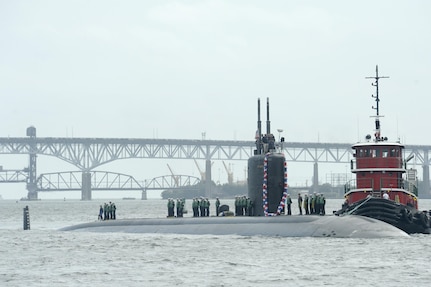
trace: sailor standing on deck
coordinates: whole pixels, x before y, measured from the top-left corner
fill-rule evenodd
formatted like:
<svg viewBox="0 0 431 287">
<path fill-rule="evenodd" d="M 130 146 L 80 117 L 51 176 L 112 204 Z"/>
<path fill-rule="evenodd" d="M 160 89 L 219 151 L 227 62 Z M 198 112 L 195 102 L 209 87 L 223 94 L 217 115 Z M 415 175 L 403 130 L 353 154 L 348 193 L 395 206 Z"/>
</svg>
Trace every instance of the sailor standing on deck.
<svg viewBox="0 0 431 287">
<path fill-rule="evenodd" d="M 176 211 L 177 217 L 181 217 L 181 209 L 180 211 L 181 207 L 181 203 L 179 198 L 177 198 L 176 201 Z"/>
<path fill-rule="evenodd" d="M 208 198 L 206 198 L 205 203 L 205 216 L 209 217 L 210 215 L 210 202 Z"/>
<path fill-rule="evenodd" d="M 313 205 L 314 207 L 313 199 L 313 195 L 310 195 L 309 198 L 309 213 L 312 214 L 313 214 Z"/>
<path fill-rule="evenodd" d="M 316 214 L 320 214 L 321 212 L 321 207 L 320 209 L 321 203 L 321 196 L 318 192 L 318 194 L 316 194 L 315 203 L 315 212 Z"/>
<path fill-rule="evenodd" d="M 303 199 L 300 193 L 298 193 L 298 206 L 300 214 L 301 216 L 302 214 L 302 207 Z"/>
<path fill-rule="evenodd" d="M 115 203 L 112 202 L 111 205 L 111 210 L 112 216 L 111 218 L 115 220 L 116 218 L 116 207 Z"/>
<path fill-rule="evenodd" d="M 215 202 L 216 210 L 216 216 L 219 216 L 219 213 L 220 201 L 218 197 L 216 197 L 216 204 Z"/>
<path fill-rule="evenodd" d="M 167 205 L 168 209 L 168 217 L 173 217 L 174 215 L 174 211 L 175 203 L 173 199 L 169 197 Z"/>
<path fill-rule="evenodd" d="M 185 199 L 179 199 L 177 202 L 177 217 L 183 217 L 183 212 L 185 204 Z"/>
<path fill-rule="evenodd" d="M 241 203 L 241 214 L 242 216 L 246 215 L 247 199 L 248 198 L 244 195 L 242 198 Z"/>
<path fill-rule="evenodd" d="M 309 199 L 307 194 L 305 194 L 303 204 L 303 206 L 305 210 L 305 214 L 308 215 L 309 215 L 309 207 L 308 203 Z"/>
<path fill-rule="evenodd" d="M 253 201 L 248 197 L 247 196 L 246 206 L 247 204 L 246 211 L 246 215 L 248 216 L 252 216 L 253 214 Z"/>
<path fill-rule="evenodd" d="M 286 199 L 287 209 L 287 215 L 291 215 L 291 209 L 292 199 L 291 199 L 289 194 L 288 194 Z"/>
<path fill-rule="evenodd" d="M 310 209 L 310 214 L 314 214 L 316 213 L 315 210 L 315 206 L 316 194 L 314 191 L 314 193 L 311 197 L 309 201 Z"/>
<path fill-rule="evenodd" d="M 108 210 L 108 219 L 112 219 L 112 203 L 111 200 L 107 206 Z"/>
<path fill-rule="evenodd" d="M 201 200 L 198 199 L 200 198 L 196 198 L 196 217 L 202 216 L 201 212 L 200 214 L 201 208 L 201 204 L 202 204 Z"/>
<path fill-rule="evenodd" d="M 323 215 L 323 194 L 319 193 L 317 196 L 316 202 L 317 204 L 317 214 L 322 215 Z"/>
<path fill-rule="evenodd" d="M 197 199 L 195 198 L 193 198 L 192 205 L 193 213 L 193 217 L 198 217 L 198 210 L 197 212 L 198 206 Z"/>
<path fill-rule="evenodd" d="M 239 216 L 241 215 L 241 198 L 242 197 L 238 196 L 235 201 L 236 209 L 236 214 L 234 215 Z"/>
<path fill-rule="evenodd" d="M 108 217 L 108 207 L 106 206 L 108 206 L 106 202 L 104 204 L 104 209 L 103 207 L 104 213 L 104 220 L 110 219 Z"/>
<path fill-rule="evenodd" d="M 199 207 L 200 209 L 200 215 L 201 217 L 205 217 L 205 200 L 202 196 L 201 198 Z"/>
<path fill-rule="evenodd" d="M 98 220 L 103 220 L 103 211 L 104 213 L 102 205 L 100 205 L 99 212 Z"/>
</svg>

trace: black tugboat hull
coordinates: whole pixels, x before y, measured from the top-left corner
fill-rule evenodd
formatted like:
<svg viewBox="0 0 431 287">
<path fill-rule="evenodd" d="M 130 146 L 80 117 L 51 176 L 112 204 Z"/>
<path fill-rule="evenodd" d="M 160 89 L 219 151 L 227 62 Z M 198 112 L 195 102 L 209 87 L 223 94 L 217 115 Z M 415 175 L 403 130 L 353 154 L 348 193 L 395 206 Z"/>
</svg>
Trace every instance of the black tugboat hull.
<svg viewBox="0 0 431 287">
<path fill-rule="evenodd" d="M 428 215 L 424 212 L 419 211 L 412 207 L 397 203 L 397 202 L 380 198 L 366 198 L 362 200 L 343 208 L 335 213 L 335 215 L 343 216 L 344 215 L 360 215 L 380 220 L 390 224 L 404 231 L 409 234 L 420 233 L 427 234 L 431 234 L 430 221 Z"/>
</svg>

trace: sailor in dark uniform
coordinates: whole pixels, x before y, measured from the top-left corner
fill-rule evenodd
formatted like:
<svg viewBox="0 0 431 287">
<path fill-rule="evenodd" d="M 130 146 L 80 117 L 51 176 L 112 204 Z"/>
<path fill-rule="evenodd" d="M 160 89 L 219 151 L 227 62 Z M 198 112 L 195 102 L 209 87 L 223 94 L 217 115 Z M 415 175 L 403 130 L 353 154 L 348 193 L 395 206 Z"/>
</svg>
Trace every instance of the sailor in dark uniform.
<svg viewBox="0 0 431 287">
<path fill-rule="evenodd" d="M 298 193 L 298 204 L 300 215 L 302 215 L 302 209 L 303 199 L 300 193 Z"/>
<path fill-rule="evenodd" d="M 290 195 L 287 195 L 286 201 L 287 207 L 287 215 L 291 215 L 291 210 L 292 198 L 291 200 Z"/>
<path fill-rule="evenodd" d="M 306 193 L 304 197 L 304 201 L 303 205 L 305 210 L 305 214 L 307 215 L 311 214 L 309 212 L 309 207 L 308 203 L 309 199 L 307 194 Z"/>
<path fill-rule="evenodd" d="M 217 196 L 215 205 L 216 207 L 216 216 L 219 216 L 219 212 L 220 202 L 219 198 Z"/>
</svg>

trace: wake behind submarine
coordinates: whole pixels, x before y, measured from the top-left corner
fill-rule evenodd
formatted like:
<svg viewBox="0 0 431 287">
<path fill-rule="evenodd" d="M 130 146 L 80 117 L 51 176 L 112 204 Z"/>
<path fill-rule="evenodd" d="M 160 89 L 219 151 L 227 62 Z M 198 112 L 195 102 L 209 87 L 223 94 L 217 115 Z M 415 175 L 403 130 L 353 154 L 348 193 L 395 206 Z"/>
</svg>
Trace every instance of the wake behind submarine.
<svg viewBox="0 0 431 287">
<path fill-rule="evenodd" d="M 256 137 L 256 148 L 253 156 L 248 159 L 248 196 L 254 203 L 253 216 L 230 216 L 183 218 L 149 218 L 123 219 L 112 221 L 99 221 L 80 224 L 62 228 L 61 231 L 112 232 L 141 233 L 170 234 L 210 235 L 225 235 L 283 237 L 329 237 L 352 238 L 375 238 L 409 236 L 407 233 L 391 225 L 379 220 L 356 215 L 334 216 L 304 215 L 284 216 L 284 208 L 288 190 L 287 177 L 287 167 L 285 158 L 281 151 L 282 142 L 278 143 L 279 147 L 277 152 L 275 138 L 270 132 L 269 109 L 269 100 L 267 97 L 267 111 L 266 134 L 262 135 L 260 115 L 260 99 L 258 99 L 258 119 Z"/>
</svg>

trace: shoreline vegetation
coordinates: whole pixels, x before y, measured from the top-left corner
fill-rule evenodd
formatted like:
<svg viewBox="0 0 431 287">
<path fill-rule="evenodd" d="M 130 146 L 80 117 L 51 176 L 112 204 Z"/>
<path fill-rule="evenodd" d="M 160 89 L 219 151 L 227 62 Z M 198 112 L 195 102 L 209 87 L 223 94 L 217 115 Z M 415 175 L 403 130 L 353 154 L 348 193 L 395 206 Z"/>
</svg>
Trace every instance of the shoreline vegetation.
<svg viewBox="0 0 431 287">
<path fill-rule="evenodd" d="M 247 195 L 248 193 L 248 189 L 247 184 L 242 183 L 234 184 L 217 184 L 213 182 L 211 184 L 211 194 L 210 198 L 217 198 L 226 199 L 235 198 L 236 196 Z M 207 197 L 205 193 L 205 182 L 202 182 L 196 185 L 173 190 L 165 190 L 161 192 L 162 199 L 177 198 L 181 198 L 190 199 L 202 197 Z M 324 194 L 326 198 L 338 199 L 343 198 L 344 190 L 343 186 L 334 188 L 329 184 L 318 185 L 318 188 L 315 190 L 311 187 L 300 188 L 296 187 L 289 188 L 289 194 L 293 197 L 297 197 L 298 193 L 305 194 L 315 193 L 320 193 Z"/>
<path fill-rule="evenodd" d="M 312 186 L 299 188 L 300 187 L 289 187 L 288 192 L 292 198 L 296 198 L 299 193 L 304 194 L 321 193 L 328 199 L 340 199 L 344 198 L 344 186 L 333 186 L 330 184 L 326 183 L 319 186 L 315 189 Z M 230 199 L 239 196 L 248 194 L 248 189 L 247 184 L 243 183 L 231 184 L 217 184 L 213 182 L 211 184 L 211 194 L 210 198 Z M 161 192 L 162 199 L 177 198 L 181 198 L 190 199 L 202 197 L 207 197 L 205 193 L 205 182 L 201 182 L 196 185 L 173 190 L 165 190 Z M 431 198 L 430 194 L 421 191 L 421 181 L 419 184 L 419 197 L 425 199 Z"/>
</svg>

